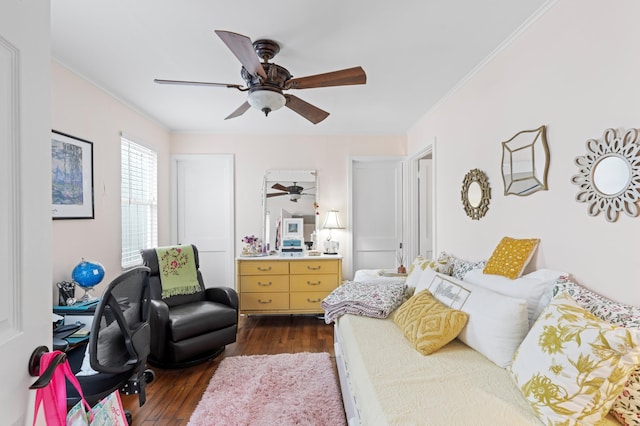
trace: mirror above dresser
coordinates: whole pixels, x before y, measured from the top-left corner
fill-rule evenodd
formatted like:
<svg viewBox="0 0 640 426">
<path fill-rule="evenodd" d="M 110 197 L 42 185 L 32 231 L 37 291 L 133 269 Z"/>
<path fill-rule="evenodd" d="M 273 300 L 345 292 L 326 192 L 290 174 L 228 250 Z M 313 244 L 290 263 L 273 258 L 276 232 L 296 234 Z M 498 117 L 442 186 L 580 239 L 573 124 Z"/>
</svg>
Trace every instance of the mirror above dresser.
<svg viewBox="0 0 640 426">
<path fill-rule="evenodd" d="M 305 243 L 311 243 L 312 234 L 317 228 L 316 202 L 317 198 L 317 182 L 315 170 L 267 170 L 263 180 L 263 241 L 268 244 L 269 250 L 277 250 L 281 240 L 278 236 L 279 226 L 283 219 L 303 219 L 303 235 Z"/>
</svg>

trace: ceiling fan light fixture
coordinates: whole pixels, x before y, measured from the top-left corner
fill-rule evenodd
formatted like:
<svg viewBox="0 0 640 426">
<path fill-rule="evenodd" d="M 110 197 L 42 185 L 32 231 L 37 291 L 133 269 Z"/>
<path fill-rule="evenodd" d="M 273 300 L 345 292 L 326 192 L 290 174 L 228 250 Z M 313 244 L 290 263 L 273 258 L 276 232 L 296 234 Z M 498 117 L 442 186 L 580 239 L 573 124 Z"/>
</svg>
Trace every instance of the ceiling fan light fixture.
<svg viewBox="0 0 640 426">
<path fill-rule="evenodd" d="M 251 90 L 248 96 L 248 102 L 252 107 L 264 112 L 266 117 L 271 112 L 280 109 L 285 105 L 286 101 L 285 97 L 280 93 L 276 91 L 265 89 Z"/>
</svg>

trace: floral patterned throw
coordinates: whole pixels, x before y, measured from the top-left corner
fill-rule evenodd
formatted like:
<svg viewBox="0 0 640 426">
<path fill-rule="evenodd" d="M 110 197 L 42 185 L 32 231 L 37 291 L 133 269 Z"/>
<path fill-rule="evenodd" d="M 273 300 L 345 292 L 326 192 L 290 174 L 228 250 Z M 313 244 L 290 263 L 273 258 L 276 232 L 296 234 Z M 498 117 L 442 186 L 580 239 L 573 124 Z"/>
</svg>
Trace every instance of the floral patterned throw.
<svg viewBox="0 0 640 426">
<path fill-rule="evenodd" d="M 178 246 L 160 247 L 155 249 L 158 257 L 160 274 L 162 289 L 162 298 L 178 295 L 193 294 L 200 290 L 200 285 L 198 281 L 193 248 L 190 244 L 183 246 Z"/>
<path fill-rule="evenodd" d="M 325 322 L 329 324 L 342 315 L 347 314 L 351 314 L 376 318 L 385 318 L 404 301 L 406 287 L 404 283 L 392 282 L 362 282 L 350 281 L 343 284 L 337 288 L 322 301 L 321 305 L 325 312 Z"/>
</svg>

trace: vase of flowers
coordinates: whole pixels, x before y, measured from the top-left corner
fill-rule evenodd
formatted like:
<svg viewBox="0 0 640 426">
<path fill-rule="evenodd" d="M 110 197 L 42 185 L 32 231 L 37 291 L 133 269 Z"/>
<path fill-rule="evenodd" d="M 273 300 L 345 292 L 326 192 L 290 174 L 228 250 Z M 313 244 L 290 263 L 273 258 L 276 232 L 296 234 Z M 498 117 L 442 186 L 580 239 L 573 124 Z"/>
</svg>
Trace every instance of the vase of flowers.
<svg viewBox="0 0 640 426">
<path fill-rule="evenodd" d="M 242 256 L 255 256 L 261 254 L 262 248 L 260 243 L 260 239 L 254 235 L 248 235 L 243 238 L 242 241 L 244 244 L 242 250 Z"/>
</svg>

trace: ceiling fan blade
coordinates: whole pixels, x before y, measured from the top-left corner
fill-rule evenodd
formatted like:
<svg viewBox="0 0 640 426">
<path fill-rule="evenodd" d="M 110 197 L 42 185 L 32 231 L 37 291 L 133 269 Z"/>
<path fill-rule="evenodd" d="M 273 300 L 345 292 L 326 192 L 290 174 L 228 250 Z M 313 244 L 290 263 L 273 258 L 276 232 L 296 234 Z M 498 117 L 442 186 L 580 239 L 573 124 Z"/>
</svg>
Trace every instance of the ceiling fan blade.
<svg viewBox="0 0 640 426">
<path fill-rule="evenodd" d="M 270 188 L 277 189 L 283 191 L 288 191 L 288 188 L 278 183 L 276 183 Z"/>
<path fill-rule="evenodd" d="M 336 86 L 366 84 L 366 74 L 362 67 L 357 67 L 320 74 L 304 77 L 290 79 L 285 86 L 286 89 L 301 89 Z"/>
<path fill-rule="evenodd" d="M 220 83 L 204 82 L 190 81 L 174 80 L 154 79 L 154 82 L 160 84 L 186 85 L 201 86 L 219 87 L 234 88 L 241 89 L 242 87 L 241 85 Z"/>
<path fill-rule="evenodd" d="M 268 193 L 266 194 L 267 198 L 273 197 L 277 196 L 288 195 L 288 193 L 284 192 L 282 193 Z"/>
<path fill-rule="evenodd" d="M 292 110 L 308 120 L 314 124 L 316 124 L 327 118 L 329 115 L 329 113 L 313 105 L 308 103 L 297 97 L 293 95 L 285 94 L 286 102 L 285 106 L 286 106 Z"/>
<path fill-rule="evenodd" d="M 254 76 L 261 76 L 267 80 L 267 76 L 254 49 L 253 45 L 249 37 L 239 34 L 227 31 L 215 30 L 215 32 L 222 40 L 241 63 L 248 72 Z"/>
<path fill-rule="evenodd" d="M 228 116 L 225 119 L 225 120 L 238 117 L 245 113 L 250 107 L 250 105 L 246 100 L 244 103 Z"/>
</svg>

